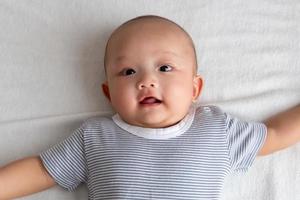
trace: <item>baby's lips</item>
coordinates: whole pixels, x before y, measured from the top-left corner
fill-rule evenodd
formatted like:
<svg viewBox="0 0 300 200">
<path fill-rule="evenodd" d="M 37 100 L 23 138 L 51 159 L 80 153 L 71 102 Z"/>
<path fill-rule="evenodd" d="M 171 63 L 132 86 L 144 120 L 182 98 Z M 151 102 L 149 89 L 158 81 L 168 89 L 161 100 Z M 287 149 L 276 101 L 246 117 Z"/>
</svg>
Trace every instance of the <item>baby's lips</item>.
<svg viewBox="0 0 300 200">
<path fill-rule="evenodd" d="M 161 103 L 161 100 L 157 99 L 154 97 L 147 97 L 145 98 L 141 101 L 139 102 L 142 104 L 148 104 Z"/>
</svg>

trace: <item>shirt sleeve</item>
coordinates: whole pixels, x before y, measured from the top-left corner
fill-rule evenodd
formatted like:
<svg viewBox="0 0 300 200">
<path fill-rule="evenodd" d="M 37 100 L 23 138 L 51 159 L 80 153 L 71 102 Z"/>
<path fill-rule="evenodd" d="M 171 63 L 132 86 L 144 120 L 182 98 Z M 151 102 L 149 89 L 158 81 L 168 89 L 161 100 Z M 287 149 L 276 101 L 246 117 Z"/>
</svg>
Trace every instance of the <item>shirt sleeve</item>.
<svg viewBox="0 0 300 200">
<path fill-rule="evenodd" d="M 86 181 L 86 170 L 83 135 L 83 130 L 79 127 L 71 136 L 59 144 L 40 154 L 40 157 L 45 167 L 49 173 L 54 179 L 56 183 L 70 191 L 72 191 L 81 183 Z"/>
<path fill-rule="evenodd" d="M 266 126 L 262 123 L 254 123 L 241 121 L 235 118 L 233 118 L 229 115 L 225 113 L 226 119 L 227 143 L 228 144 L 229 156 L 232 171 L 246 171 L 252 164 L 258 152 L 264 143 L 266 138 L 267 130 Z"/>
</svg>

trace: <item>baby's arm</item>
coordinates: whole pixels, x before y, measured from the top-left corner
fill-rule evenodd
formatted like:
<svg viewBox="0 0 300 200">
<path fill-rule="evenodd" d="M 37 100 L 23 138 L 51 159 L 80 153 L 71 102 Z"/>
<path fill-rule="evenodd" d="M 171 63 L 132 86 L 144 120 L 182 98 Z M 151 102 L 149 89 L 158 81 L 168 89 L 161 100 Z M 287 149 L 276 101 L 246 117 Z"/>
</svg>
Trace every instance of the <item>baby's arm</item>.
<svg viewBox="0 0 300 200">
<path fill-rule="evenodd" d="M 0 168 L 0 200 L 6 199 L 10 199 L 35 193 L 49 188 L 55 185 L 53 178 L 49 175 L 47 171 L 44 167 L 40 158 L 38 157 L 31 157 L 13 162 L 7 165 Z"/>
<path fill-rule="evenodd" d="M 285 148 L 295 144 L 300 141 L 300 106 L 298 106 L 285 112 L 279 114 L 273 117 L 266 121 L 267 131 L 267 137 L 265 142 L 259 153 L 259 155 L 266 155 Z"/>
</svg>

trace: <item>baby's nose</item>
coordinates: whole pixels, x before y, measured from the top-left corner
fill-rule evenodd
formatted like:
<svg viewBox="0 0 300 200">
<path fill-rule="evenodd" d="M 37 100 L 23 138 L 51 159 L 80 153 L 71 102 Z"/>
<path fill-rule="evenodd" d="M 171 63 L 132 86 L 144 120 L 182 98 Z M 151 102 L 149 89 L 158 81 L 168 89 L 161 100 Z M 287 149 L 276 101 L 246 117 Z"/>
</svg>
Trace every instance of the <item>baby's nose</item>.
<svg viewBox="0 0 300 200">
<path fill-rule="evenodd" d="M 153 88 L 157 88 L 158 84 L 156 83 L 158 82 L 153 79 L 149 78 L 143 78 L 138 84 L 138 89 Z"/>
<path fill-rule="evenodd" d="M 137 88 L 141 89 L 151 87 L 156 88 L 156 84 L 153 83 L 147 84 L 142 83 L 138 85 L 140 86 Z"/>
</svg>

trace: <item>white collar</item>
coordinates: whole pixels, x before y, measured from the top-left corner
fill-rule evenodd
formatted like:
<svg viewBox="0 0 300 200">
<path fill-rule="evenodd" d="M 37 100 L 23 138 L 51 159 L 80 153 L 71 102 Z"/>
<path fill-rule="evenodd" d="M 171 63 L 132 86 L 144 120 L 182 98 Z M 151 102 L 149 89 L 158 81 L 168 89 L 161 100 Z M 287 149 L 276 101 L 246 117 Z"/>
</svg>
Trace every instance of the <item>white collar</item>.
<svg viewBox="0 0 300 200">
<path fill-rule="evenodd" d="M 120 116 L 116 113 L 113 117 L 112 115 L 112 120 L 121 128 L 128 132 L 137 136 L 142 137 L 148 139 L 168 139 L 176 137 L 182 134 L 189 129 L 194 119 L 195 111 L 196 109 L 194 105 L 192 105 L 187 115 L 178 123 L 172 126 L 165 128 L 147 128 L 131 125 L 122 120 Z"/>
</svg>

